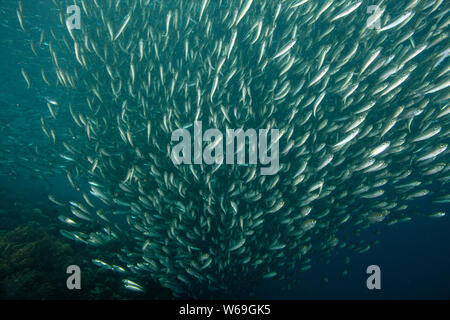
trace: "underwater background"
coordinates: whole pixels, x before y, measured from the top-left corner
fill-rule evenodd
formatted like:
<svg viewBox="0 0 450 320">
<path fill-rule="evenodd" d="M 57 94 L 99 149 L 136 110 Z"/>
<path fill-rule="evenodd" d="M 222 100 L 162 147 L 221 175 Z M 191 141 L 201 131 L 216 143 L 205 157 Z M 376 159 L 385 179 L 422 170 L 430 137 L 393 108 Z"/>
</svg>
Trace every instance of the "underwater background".
<svg viewBox="0 0 450 320">
<path fill-rule="evenodd" d="M 97 258 L 103 249 L 71 241 L 60 234 L 61 223 L 57 218 L 69 209 L 58 207 L 47 197 L 51 193 L 57 200 L 65 202 L 81 198 L 68 183 L 59 158 L 52 151 L 53 146 L 42 132 L 40 118 L 43 113 L 48 113 L 46 97 L 58 98 L 58 88 L 48 88 L 35 81 L 28 90 L 20 71 L 25 67 L 29 75 L 39 75 L 42 66 L 47 66 L 52 62 L 47 58 L 35 57 L 30 50 L 29 39 L 21 29 L 16 15 L 17 1 L 2 0 L 0 6 L 0 299 L 173 299 L 171 292 L 149 278 L 139 277 L 140 283 L 147 289 L 145 293 L 126 291 L 121 284 L 121 275 L 111 271 L 97 268 L 90 260 Z M 361 238 L 378 243 L 362 254 L 338 250 L 332 254 L 327 263 L 323 261 L 312 262 L 312 268 L 296 275 L 296 282 L 290 285 L 290 290 L 284 290 L 291 280 L 268 279 L 261 282 L 250 296 L 230 292 L 223 298 L 264 299 L 450 299 L 450 222 L 447 204 L 433 205 L 433 210 L 448 212 L 446 217 L 438 219 L 418 216 L 407 222 L 378 227 L 379 234 L 370 228 L 362 231 Z M 35 13 L 27 18 L 34 20 L 46 24 L 58 24 L 55 9 L 46 1 L 31 1 L 24 1 L 29 11 L 34 7 Z M 82 289 L 70 291 L 66 287 L 66 267 L 73 264 L 79 265 L 82 271 Z M 370 265 L 378 265 L 381 270 L 381 290 L 368 290 L 366 286 L 366 268 Z M 411 201 L 410 210 L 427 212 L 431 209 L 427 197 Z M 448 194 L 448 180 L 445 185 Z"/>
</svg>

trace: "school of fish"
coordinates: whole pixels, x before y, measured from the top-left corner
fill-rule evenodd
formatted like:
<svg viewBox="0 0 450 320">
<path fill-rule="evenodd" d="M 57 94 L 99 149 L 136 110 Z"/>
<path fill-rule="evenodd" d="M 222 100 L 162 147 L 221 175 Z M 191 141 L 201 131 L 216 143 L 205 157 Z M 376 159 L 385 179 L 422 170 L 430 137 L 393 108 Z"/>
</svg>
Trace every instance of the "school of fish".
<svg viewBox="0 0 450 320">
<path fill-rule="evenodd" d="M 22 31 L 29 34 L 31 50 L 37 56 L 48 55 L 52 63 L 41 70 L 40 78 L 29 76 L 25 67 L 20 69 L 26 89 L 38 82 L 63 93 L 58 97 L 45 97 L 48 112 L 41 116 L 41 126 L 70 184 L 80 193 L 80 199 L 64 203 L 50 195 L 50 200 L 66 209 L 67 214 L 59 217 L 63 225 L 60 233 L 66 238 L 97 247 L 105 246 L 105 256 L 92 260 L 97 266 L 124 273 L 124 288 L 138 292 L 146 290 L 132 277 L 147 274 L 178 296 L 203 297 L 245 286 L 249 288 L 267 279 L 285 279 L 293 272 L 308 269 L 317 257 L 326 257 L 339 248 L 366 252 L 372 244 L 357 237 L 360 232 L 377 224 L 388 225 L 410 220 L 415 216 L 443 217 L 446 213 L 441 208 L 449 203 L 450 70 L 449 47 L 450 6 L 443 0 L 323 0 L 197 0 L 193 1 L 117 0 L 54 0 L 61 26 L 33 32 L 27 22 L 26 6 L 18 2 L 17 15 Z M 174 164 L 170 159 L 172 131 L 181 128 L 190 128 L 195 121 L 202 121 L 204 128 L 280 129 L 279 171 L 273 175 L 261 175 L 257 164 Z M 74 4 L 80 7 L 81 29 L 69 29 L 66 9 Z M 416 212 L 415 201 L 427 201 L 429 212 Z"/>
</svg>

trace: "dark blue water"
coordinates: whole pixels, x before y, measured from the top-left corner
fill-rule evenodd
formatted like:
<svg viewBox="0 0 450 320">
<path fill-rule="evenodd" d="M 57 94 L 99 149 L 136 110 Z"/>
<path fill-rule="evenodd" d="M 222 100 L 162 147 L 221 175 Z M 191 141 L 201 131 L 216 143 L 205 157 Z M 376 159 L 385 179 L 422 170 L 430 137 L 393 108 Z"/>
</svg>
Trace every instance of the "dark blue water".
<svg viewBox="0 0 450 320">
<path fill-rule="evenodd" d="M 412 221 L 398 224 L 385 228 L 379 238 L 381 242 L 365 253 L 350 255 L 351 259 L 347 276 L 341 276 L 342 271 L 346 268 L 339 257 L 335 262 L 328 265 L 318 264 L 300 276 L 301 284 L 291 292 L 282 293 L 271 291 L 278 286 L 274 283 L 266 286 L 260 291 L 263 296 L 274 299 L 450 299 L 450 259 L 449 250 L 450 236 L 448 231 L 450 226 L 449 219 L 432 220 L 423 218 L 418 218 Z M 366 281 L 369 276 L 366 272 L 368 265 L 378 265 L 381 270 L 381 290 L 369 290 L 366 286 Z M 322 280 L 325 275 L 329 278 L 329 282 L 325 284 Z"/>
</svg>

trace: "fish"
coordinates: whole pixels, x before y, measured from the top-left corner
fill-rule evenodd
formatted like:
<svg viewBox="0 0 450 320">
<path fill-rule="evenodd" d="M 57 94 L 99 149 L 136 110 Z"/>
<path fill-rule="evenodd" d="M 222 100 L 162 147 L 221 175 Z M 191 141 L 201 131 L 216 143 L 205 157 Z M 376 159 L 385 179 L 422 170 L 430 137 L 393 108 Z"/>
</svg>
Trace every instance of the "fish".
<svg viewBox="0 0 450 320">
<path fill-rule="evenodd" d="M 126 279 L 122 280 L 125 289 L 132 291 L 141 293 L 146 291 L 145 290 L 144 287 L 143 287 L 135 282 L 127 279 Z"/>
<path fill-rule="evenodd" d="M 17 82 L 43 105 L 28 108 L 6 105 L 3 146 L 5 156 L 0 171 L 5 174 L 23 173 L 22 165 L 44 179 L 50 176 L 67 176 L 66 183 L 80 196 L 61 199 L 49 194 L 49 200 L 58 210 L 55 220 L 61 225 L 60 237 L 96 248 L 93 265 L 123 275 L 122 288 L 131 292 L 147 292 L 147 285 L 131 279 L 151 279 L 181 298 L 210 298 L 225 293 L 250 290 L 260 282 L 288 279 L 313 267 L 312 261 L 332 259 L 343 248 L 360 254 L 370 250 L 375 244 L 362 236 L 362 230 L 416 221 L 416 216 L 447 219 L 441 205 L 448 203 L 449 73 L 446 44 L 445 2 L 389 2 L 370 16 L 364 0 L 324 1 L 228 1 L 119 1 L 83 1 L 83 32 L 68 31 L 62 14 L 60 28 L 42 27 L 39 44 L 31 36 L 32 21 L 26 4 L 16 12 L 20 23 L 13 28 L 30 40 L 28 60 L 16 68 Z M 279 170 L 272 174 L 263 175 L 264 164 L 252 160 L 250 152 L 265 143 L 267 154 L 258 153 L 258 159 L 278 158 Z M 180 142 L 195 146 L 180 151 L 180 157 L 194 159 L 194 163 L 174 163 L 171 156 Z M 222 150 L 225 157 L 210 163 L 200 162 L 206 154 Z M 227 130 L 240 129 L 245 135 L 233 137 L 233 150 L 226 141 Z M 416 199 L 428 204 L 426 210 L 413 210 Z M 66 0 L 52 4 L 58 12 L 65 12 Z M 30 128 L 14 124 L 18 118 L 30 120 Z M 223 133 L 219 138 L 210 138 L 213 132 Z M 379 20 L 381 28 L 372 28 Z M 199 142 L 196 137 L 210 137 Z"/>
<path fill-rule="evenodd" d="M 253 0 L 246 0 L 246 1 L 243 6 L 236 20 L 235 25 L 236 27 L 242 19 L 247 13 L 251 6 L 253 2 Z"/>
<path fill-rule="evenodd" d="M 26 32 L 24 25 L 22 10 L 21 11 L 19 7 L 16 11 L 17 17 L 19 21 L 20 26 L 23 31 Z"/>
<path fill-rule="evenodd" d="M 275 55 L 272 59 L 273 60 L 274 60 L 287 54 L 295 45 L 297 41 L 296 40 L 292 40 L 292 41 L 288 43 L 276 54 Z"/>
<path fill-rule="evenodd" d="M 117 40 L 123 32 L 127 26 L 131 18 L 131 14 L 128 14 L 123 20 L 123 21 L 119 29 L 113 39 L 113 41 Z"/>
<path fill-rule="evenodd" d="M 417 161 L 423 161 L 436 157 L 440 154 L 444 152 L 447 148 L 448 144 L 444 143 L 442 143 L 437 146 L 433 148 L 429 151 L 418 158 L 417 157 Z"/>
<path fill-rule="evenodd" d="M 387 25 L 379 29 L 378 32 L 381 32 L 389 30 L 394 28 L 401 24 L 414 14 L 413 13 L 412 11 L 408 11 Z"/>
<path fill-rule="evenodd" d="M 27 85 L 28 90 L 31 86 L 29 78 L 27 74 L 23 68 L 21 70 L 22 75 L 25 80 L 27 84 Z"/>
<path fill-rule="evenodd" d="M 331 19 L 331 22 L 338 20 L 350 14 L 360 7 L 362 3 L 362 1 L 358 1 L 353 4 L 352 4 L 348 7 L 342 10 L 341 12 Z"/>
</svg>

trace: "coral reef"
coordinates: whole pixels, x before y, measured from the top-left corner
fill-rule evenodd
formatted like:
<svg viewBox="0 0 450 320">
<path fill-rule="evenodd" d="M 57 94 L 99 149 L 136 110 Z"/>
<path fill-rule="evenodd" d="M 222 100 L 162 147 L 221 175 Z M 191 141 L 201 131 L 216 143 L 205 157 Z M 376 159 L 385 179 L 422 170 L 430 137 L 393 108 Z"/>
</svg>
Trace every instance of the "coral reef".
<svg viewBox="0 0 450 320">
<path fill-rule="evenodd" d="M 23 219 L 25 215 L 21 210 L 15 212 L 8 209 L 0 211 L 0 299 L 51 300 L 81 299 L 86 300 L 109 299 L 172 299 L 170 291 L 162 288 L 154 282 L 148 279 L 139 279 L 147 288 L 145 293 L 130 292 L 124 289 L 121 280 L 125 276 L 109 270 L 103 270 L 93 265 L 91 261 L 94 257 L 101 255 L 101 249 L 93 250 L 84 245 L 69 241 L 61 237 L 56 226 L 50 217 L 42 213 L 50 210 L 30 210 L 29 220 Z M 81 267 L 81 290 L 69 290 L 66 286 L 67 275 L 66 270 L 72 263 Z"/>
<path fill-rule="evenodd" d="M 7 299 L 51 299 L 68 298 L 70 293 L 65 286 L 65 265 L 76 264 L 80 262 L 70 245 L 61 242 L 42 227 L 34 224 L 30 224 L 25 226 L 20 226 L 8 232 L 0 237 L 0 296 Z"/>
</svg>

